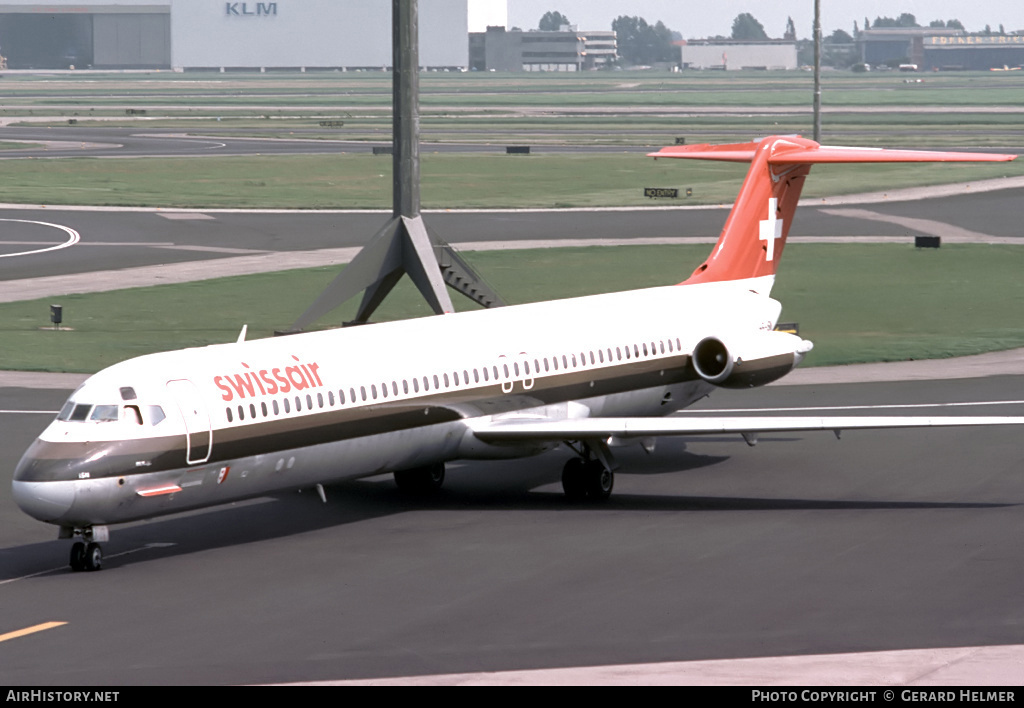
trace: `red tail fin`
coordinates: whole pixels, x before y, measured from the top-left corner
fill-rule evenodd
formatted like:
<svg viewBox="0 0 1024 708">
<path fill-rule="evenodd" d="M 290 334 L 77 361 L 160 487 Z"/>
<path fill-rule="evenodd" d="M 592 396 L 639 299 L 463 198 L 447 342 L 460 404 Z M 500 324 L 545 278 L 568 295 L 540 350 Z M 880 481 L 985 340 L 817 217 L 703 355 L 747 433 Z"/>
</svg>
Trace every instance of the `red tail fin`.
<svg viewBox="0 0 1024 708">
<path fill-rule="evenodd" d="M 676 146 L 664 148 L 650 156 L 742 162 L 751 162 L 747 176 L 711 256 L 683 284 L 762 278 L 768 290 L 783 251 L 805 178 L 814 163 L 925 162 L 1002 161 L 1015 159 L 1016 155 L 935 152 L 822 146 L 813 141 L 797 137 L 775 137 L 745 144 Z"/>
</svg>

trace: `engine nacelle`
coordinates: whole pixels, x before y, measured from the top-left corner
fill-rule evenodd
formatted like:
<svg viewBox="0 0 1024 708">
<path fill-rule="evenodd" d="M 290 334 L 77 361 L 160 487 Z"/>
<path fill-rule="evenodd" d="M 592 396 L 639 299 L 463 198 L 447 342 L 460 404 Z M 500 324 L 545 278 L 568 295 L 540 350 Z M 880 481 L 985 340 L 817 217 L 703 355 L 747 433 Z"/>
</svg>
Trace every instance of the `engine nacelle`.
<svg viewBox="0 0 1024 708">
<path fill-rule="evenodd" d="M 792 334 L 772 331 L 774 332 L 760 332 L 752 336 L 729 338 L 729 345 L 717 337 L 708 337 L 700 341 L 693 350 L 691 362 L 696 373 L 703 379 L 718 386 L 728 388 L 746 388 L 760 386 L 777 380 L 797 366 L 812 348 L 812 343 Z"/>
</svg>

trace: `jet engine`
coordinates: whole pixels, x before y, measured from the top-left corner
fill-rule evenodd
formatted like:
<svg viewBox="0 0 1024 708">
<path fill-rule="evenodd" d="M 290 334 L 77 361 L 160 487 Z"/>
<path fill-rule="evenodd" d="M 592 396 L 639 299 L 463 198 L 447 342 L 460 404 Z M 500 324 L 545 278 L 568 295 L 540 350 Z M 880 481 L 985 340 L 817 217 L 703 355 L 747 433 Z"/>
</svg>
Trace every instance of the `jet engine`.
<svg viewBox="0 0 1024 708">
<path fill-rule="evenodd" d="M 789 333 L 773 331 L 722 339 L 712 336 L 702 339 L 693 350 L 691 361 L 693 368 L 702 379 L 724 388 L 749 388 L 763 385 L 779 379 L 798 365 L 813 346 L 811 342 Z"/>
</svg>

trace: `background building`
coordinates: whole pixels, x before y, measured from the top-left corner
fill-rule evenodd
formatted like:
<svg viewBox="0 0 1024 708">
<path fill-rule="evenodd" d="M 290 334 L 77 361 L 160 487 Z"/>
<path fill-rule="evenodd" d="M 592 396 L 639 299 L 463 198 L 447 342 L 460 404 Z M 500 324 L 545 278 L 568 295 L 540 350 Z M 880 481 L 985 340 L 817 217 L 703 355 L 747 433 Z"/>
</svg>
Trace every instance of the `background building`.
<svg viewBox="0 0 1024 708">
<path fill-rule="evenodd" d="M 988 70 L 993 68 L 1016 67 L 1024 65 L 1024 34 L 970 34 L 960 30 L 936 28 L 883 28 L 860 31 L 856 39 L 862 62 L 873 66 L 884 65 L 913 64 L 924 70 Z"/>
<path fill-rule="evenodd" d="M 739 70 L 744 69 L 766 69 L 773 70 L 794 69 L 798 66 L 796 41 L 788 40 L 755 42 L 732 40 L 688 40 L 680 46 L 682 68 Z"/>
<path fill-rule="evenodd" d="M 957 36 L 929 36 L 924 38 L 923 49 L 923 70 L 983 70 L 1009 68 L 1018 68 L 1024 65 L 1024 35 L 971 35 L 964 34 Z"/>
<path fill-rule="evenodd" d="M 391 3 L 380 0 L 277 0 L 273 2 L 218 0 L 136 0 L 129 2 L 90 2 L 86 0 L 0 0 L 0 51 L 11 69 L 107 68 L 112 69 L 162 68 L 379 68 L 391 65 Z M 420 35 L 420 63 L 426 67 L 467 67 L 469 19 L 507 16 L 506 0 L 426 0 L 419 3 Z"/>
<path fill-rule="evenodd" d="M 541 71 L 578 71 L 608 68 L 617 58 L 616 35 L 615 31 L 581 31 L 570 25 L 558 31 L 546 31 L 534 30 L 524 32 L 518 29 L 507 31 L 504 26 L 490 26 L 483 32 L 472 32 L 469 38 L 470 68 L 479 71 L 490 70 L 506 72 Z"/>
</svg>

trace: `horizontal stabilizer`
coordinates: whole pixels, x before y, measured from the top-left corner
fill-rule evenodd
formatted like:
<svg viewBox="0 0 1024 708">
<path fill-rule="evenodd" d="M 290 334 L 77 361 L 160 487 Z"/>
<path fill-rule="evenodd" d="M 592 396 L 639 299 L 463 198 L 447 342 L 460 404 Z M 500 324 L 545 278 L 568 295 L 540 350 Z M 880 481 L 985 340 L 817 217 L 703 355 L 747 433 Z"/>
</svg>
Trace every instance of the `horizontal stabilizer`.
<svg viewBox="0 0 1024 708">
<path fill-rule="evenodd" d="M 752 162 L 759 147 L 770 151 L 766 160 L 769 165 L 863 163 L 928 162 L 1000 162 L 1014 160 L 1017 155 L 992 153 L 928 151 L 819 145 L 813 141 L 796 137 L 779 137 L 768 140 L 737 144 L 716 145 L 704 144 L 665 147 L 649 156 L 660 157 L 739 162 Z"/>
<path fill-rule="evenodd" d="M 727 434 L 869 429 L 1017 425 L 1024 424 L 1024 416 L 843 416 L 811 417 L 759 416 L 733 417 L 710 416 L 701 418 L 679 417 L 651 418 L 594 418 L 551 420 L 522 419 L 485 422 L 473 422 L 471 426 L 475 436 L 484 442 L 547 441 L 599 439 L 611 436 L 622 438 L 686 435 Z"/>
</svg>

